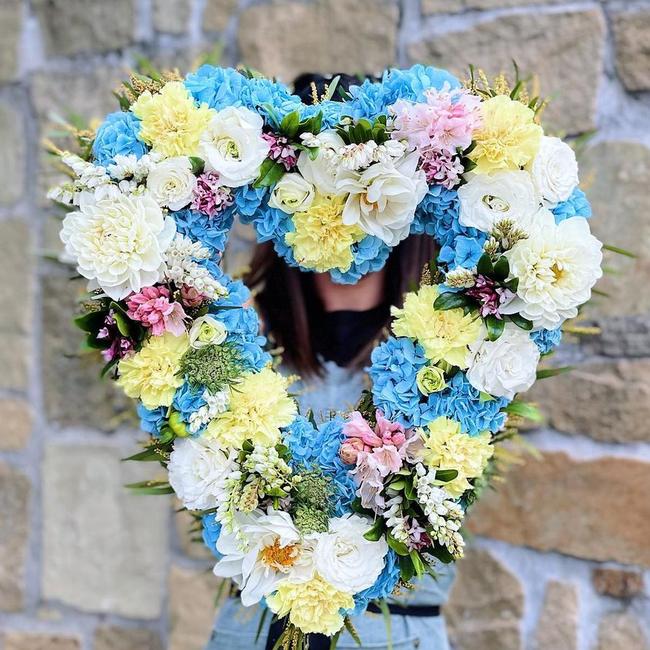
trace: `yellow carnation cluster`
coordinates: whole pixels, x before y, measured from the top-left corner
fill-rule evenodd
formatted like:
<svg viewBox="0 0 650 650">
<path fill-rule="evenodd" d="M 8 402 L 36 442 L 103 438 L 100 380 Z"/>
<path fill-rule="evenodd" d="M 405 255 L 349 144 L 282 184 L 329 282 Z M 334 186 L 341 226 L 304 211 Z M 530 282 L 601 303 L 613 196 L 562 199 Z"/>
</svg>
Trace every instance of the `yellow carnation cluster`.
<svg viewBox="0 0 650 650">
<path fill-rule="evenodd" d="M 221 414 L 208 425 L 207 435 L 217 440 L 222 447 L 240 448 L 245 440 L 250 439 L 255 444 L 270 446 L 279 442 L 281 437 L 280 428 L 289 425 L 293 420 L 297 412 L 296 402 L 288 395 L 287 388 L 292 381 L 269 368 L 265 368 L 256 373 L 249 372 L 243 375 L 241 381 L 230 388 L 229 410 Z"/>
<path fill-rule="evenodd" d="M 459 422 L 444 417 L 439 417 L 419 432 L 425 445 L 420 454 L 427 466 L 438 469 L 455 469 L 459 471 L 456 478 L 444 484 L 445 489 L 454 497 L 459 497 L 467 490 L 472 487 L 467 479 L 476 478 L 482 475 L 494 451 L 494 447 L 490 443 L 491 435 L 486 431 L 477 436 L 471 436 L 462 432 Z"/>
<path fill-rule="evenodd" d="M 289 614 L 289 621 L 305 633 L 319 633 L 331 636 L 341 629 L 344 621 L 341 611 L 354 608 L 354 601 L 353 596 L 337 589 L 317 574 L 312 579 L 306 582 L 296 583 L 284 582 L 280 584 L 277 591 L 266 599 L 269 608 L 281 619 Z"/>
<path fill-rule="evenodd" d="M 439 288 L 434 285 L 424 285 L 416 292 L 407 294 L 402 309 L 392 307 L 392 313 L 395 318 L 392 328 L 395 335 L 416 339 L 424 349 L 426 357 L 435 363 L 442 361 L 461 368 L 467 367 L 468 345 L 476 341 L 481 332 L 482 320 L 475 314 L 464 314 L 463 309 L 437 310 L 432 306 L 439 294 Z"/>
<path fill-rule="evenodd" d="M 353 261 L 351 246 L 362 239 L 366 234 L 356 225 L 344 225 L 342 217 L 346 198 L 317 194 L 307 210 L 294 213 L 293 222 L 296 230 L 285 235 L 285 242 L 292 247 L 296 260 L 303 266 L 313 269 L 318 272 L 324 272 L 335 268 L 344 272 L 349 269 Z"/>
<path fill-rule="evenodd" d="M 481 103 L 483 125 L 472 135 L 476 145 L 468 156 L 477 164 L 476 173 L 488 173 L 499 170 L 518 169 L 525 166 L 533 160 L 538 152 L 543 132 L 542 127 L 534 122 L 535 112 L 520 102 L 503 95 L 499 95 Z"/>
<path fill-rule="evenodd" d="M 140 138 L 152 147 L 152 150 L 167 157 L 196 155 L 200 137 L 207 126 L 214 112 L 204 104 L 198 107 L 182 82 L 170 82 L 165 85 L 159 93 L 153 94 L 146 90 L 131 107 L 132 112 L 141 119 Z"/>
<path fill-rule="evenodd" d="M 118 365 L 119 375 L 117 384 L 122 387 L 128 397 L 141 399 L 145 407 L 149 409 L 154 409 L 160 406 L 170 406 L 177 388 L 184 382 L 180 372 L 180 360 L 189 347 L 189 338 L 186 333 L 178 337 L 166 332 L 163 336 L 152 336 L 143 346 L 139 352 L 121 360 Z"/>
</svg>

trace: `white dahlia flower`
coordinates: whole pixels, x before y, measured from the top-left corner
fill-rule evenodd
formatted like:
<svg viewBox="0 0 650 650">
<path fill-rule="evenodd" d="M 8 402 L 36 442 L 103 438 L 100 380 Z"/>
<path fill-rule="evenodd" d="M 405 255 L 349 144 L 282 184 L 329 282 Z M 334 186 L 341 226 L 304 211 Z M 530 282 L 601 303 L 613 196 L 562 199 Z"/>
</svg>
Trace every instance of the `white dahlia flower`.
<svg viewBox="0 0 650 650">
<path fill-rule="evenodd" d="M 343 222 L 347 225 L 357 224 L 367 234 L 376 236 L 390 246 L 394 246 L 407 237 L 418 205 L 424 197 L 428 189 L 424 172 L 417 169 L 419 154 L 415 152 L 393 163 L 375 163 L 360 173 L 344 169 L 337 175 L 336 194 L 349 194 L 343 212 Z"/>
<path fill-rule="evenodd" d="M 576 316 L 578 307 L 589 300 L 592 288 L 602 275 L 602 243 L 590 233 L 588 222 L 580 217 L 569 218 L 556 225 L 552 213 L 544 209 L 538 213 L 526 239 L 520 240 L 506 253 L 510 266 L 510 278 L 519 278 L 516 296 L 506 305 L 501 308 L 501 312 L 506 314 L 519 313 L 525 318 L 532 321 L 535 329 L 554 329 L 560 326 L 565 320 Z"/>
<path fill-rule="evenodd" d="M 476 174 L 471 176 L 466 184 L 458 188 L 458 195 L 460 203 L 459 220 L 460 224 L 466 227 L 473 227 L 489 233 L 497 222 L 506 219 L 512 220 L 518 226 L 526 229 L 532 218 L 541 206 L 541 201 L 528 172 L 519 170 L 496 172 L 492 174 Z"/>
<path fill-rule="evenodd" d="M 384 568 L 384 558 L 389 549 L 384 537 L 377 541 L 367 541 L 364 536 L 372 526 L 372 519 L 354 514 L 348 514 L 331 520 L 328 532 L 319 534 L 313 553 L 314 568 L 326 580 L 338 589 L 347 593 L 357 593 L 373 585 Z"/>
<path fill-rule="evenodd" d="M 553 208 L 559 203 L 568 199 L 579 183 L 578 172 L 578 165 L 574 150 L 559 138 L 544 136 L 541 141 L 540 147 L 531 167 L 532 177 L 547 206 Z"/>
<path fill-rule="evenodd" d="M 177 496 L 188 510 L 205 510 L 217 507 L 227 496 L 226 481 L 231 474 L 239 469 L 236 460 L 236 451 L 232 450 L 227 455 L 215 441 L 202 437 L 200 438 L 177 438 L 174 442 L 174 448 L 170 456 L 168 467 L 169 481 Z"/>
<path fill-rule="evenodd" d="M 147 187 L 151 195 L 161 207 L 166 207 L 173 211 L 180 210 L 191 202 L 196 184 L 196 178 L 192 172 L 192 165 L 188 157 L 180 156 L 166 159 L 158 163 L 151 169 L 147 178 Z"/>
<path fill-rule="evenodd" d="M 247 108 L 239 107 L 227 107 L 214 115 L 200 138 L 199 155 L 204 159 L 206 170 L 218 173 L 221 185 L 228 187 L 239 187 L 254 181 L 259 174 L 261 165 L 269 153 L 270 145 L 262 136 L 263 120 L 261 116 Z"/>
<path fill-rule="evenodd" d="M 101 288 L 111 299 L 118 300 L 144 287 L 153 285 L 159 280 L 164 269 L 164 254 L 176 232 L 173 218 L 164 215 L 160 207 L 150 195 L 118 195 L 113 198 L 83 204 L 78 211 L 69 213 L 65 218 L 60 236 L 65 246 L 65 258 L 75 263 L 80 274 L 89 280 L 89 289 Z"/>
<path fill-rule="evenodd" d="M 516 394 L 527 390 L 535 383 L 537 366 L 540 358 L 540 352 L 537 346 L 531 339 L 529 333 L 513 325 L 507 325 L 501 336 L 495 341 L 481 341 L 469 346 L 467 378 L 471 385 L 478 390 L 496 397 L 506 397 L 512 400 Z"/>
</svg>

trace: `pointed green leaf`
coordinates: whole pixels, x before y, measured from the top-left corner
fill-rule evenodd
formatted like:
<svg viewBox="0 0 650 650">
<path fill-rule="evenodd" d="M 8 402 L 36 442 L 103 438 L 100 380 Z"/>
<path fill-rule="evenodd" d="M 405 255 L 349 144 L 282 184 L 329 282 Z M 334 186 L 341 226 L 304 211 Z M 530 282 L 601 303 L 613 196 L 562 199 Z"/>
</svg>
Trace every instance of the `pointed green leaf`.
<svg viewBox="0 0 650 650">
<path fill-rule="evenodd" d="M 494 272 L 494 267 L 491 260 L 490 256 L 486 253 L 484 253 L 479 260 L 477 266 L 477 273 L 488 277 L 492 277 Z"/>
<path fill-rule="evenodd" d="M 510 272 L 508 259 L 504 256 L 501 256 L 494 265 L 494 276 L 495 280 L 500 281 L 505 281 L 507 278 Z"/>
<path fill-rule="evenodd" d="M 464 294 L 460 293 L 447 292 L 439 295 L 434 302 L 433 308 L 440 311 L 464 307 L 468 305 L 468 299 Z"/>
<path fill-rule="evenodd" d="M 490 341 L 494 341 L 498 340 L 503 333 L 505 326 L 505 319 L 500 319 L 493 315 L 489 315 L 485 320 L 486 328 L 487 326 L 488 337 Z"/>
<path fill-rule="evenodd" d="M 378 541 L 384 533 L 385 529 L 385 520 L 379 516 L 375 521 L 372 527 L 364 534 L 364 538 L 369 541 Z"/>
<path fill-rule="evenodd" d="M 542 379 L 555 376 L 569 372 L 575 369 L 571 366 L 566 366 L 564 367 L 550 368 L 538 370 L 536 375 L 538 379 Z"/>
<path fill-rule="evenodd" d="M 533 326 L 533 322 L 525 318 L 518 314 L 513 314 L 509 316 L 509 320 L 515 324 L 518 327 L 524 330 L 528 331 L 532 330 Z"/>
<path fill-rule="evenodd" d="M 443 482 L 448 482 L 455 479 L 458 475 L 458 470 L 454 469 L 443 469 L 436 471 L 435 476 L 436 480 Z"/>
</svg>

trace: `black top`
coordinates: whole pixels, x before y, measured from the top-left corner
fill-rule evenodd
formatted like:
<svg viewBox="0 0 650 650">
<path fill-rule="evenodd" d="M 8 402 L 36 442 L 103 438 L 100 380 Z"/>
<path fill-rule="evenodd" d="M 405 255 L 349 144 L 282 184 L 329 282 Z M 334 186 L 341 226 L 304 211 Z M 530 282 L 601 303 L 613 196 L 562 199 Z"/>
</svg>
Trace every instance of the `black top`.
<svg viewBox="0 0 650 650">
<path fill-rule="evenodd" d="M 313 329 L 314 333 L 313 345 L 316 352 L 326 361 L 333 361 L 339 366 L 346 367 L 368 343 L 377 336 L 382 328 L 388 321 L 390 313 L 390 307 L 386 303 L 372 309 L 363 311 L 343 310 L 338 311 L 324 312 L 320 321 Z"/>
</svg>

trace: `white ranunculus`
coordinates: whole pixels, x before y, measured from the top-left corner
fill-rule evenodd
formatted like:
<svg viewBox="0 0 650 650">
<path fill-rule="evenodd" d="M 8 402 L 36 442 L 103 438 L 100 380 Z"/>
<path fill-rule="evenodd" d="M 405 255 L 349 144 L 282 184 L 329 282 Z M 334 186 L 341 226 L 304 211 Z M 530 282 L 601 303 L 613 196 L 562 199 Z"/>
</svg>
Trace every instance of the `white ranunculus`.
<svg viewBox="0 0 650 650">
<path fill-rule="evenodd" d="M 514 398 L 515 394 L 529 389 L 535 383 L 537 366 L 540 358 L 540 352 L 537 346 L 530 338 L 530 334 L 514 325 L 507 325 L 501 336 L 495 341 L 480 341 L 469 346 L 469 350 L 467 377 L 471 385 L 478 390 L 496 397 Z"/>
<path fill-rule="evenodd" d="M 303 558 L 303 551 L 300 534 L 288 513 L 270 508 L 267 514 L 258 509 L 249 515 L 235 514 L 235 524 L 232 531 L 222 530 L 215 549 L 224 557 L 214 566 L 214 572 L 218 577 L 231 578 L 241 589 L 241 601 L 244 606 L 251 606 L 276 590 L 279 582 L 286 579 L 300 581 L 310 579 L 313 572 L 309 558 Z"/>
<path fill-rule="evenodd" d="M 348 225 L 357 224 L 364 232 L 377 237 L 390 246 L 394 246 L 407 237 L 418 205 L 424 197 L 428 189 L 424 172 L 417 169 L 419 154 L 415 152 L 393 163 L 374 163 L 361 173 L 344 169 L 337 175 L 336 194 L 349 194 L 343 213 L 343 222 Z"/>
<path fill-rule="evenodd" d="M 547 207 L 553 208 L 559 203 L 568 199 L 579 183 L 578 172 L 578 165 L 574 150 L 559 138 L 544 136 L 541 141 L 540 147 L 531 167 L 532 177 Z"/>
<path fill-rule="evenodd" d="M 308 152 L 302 151 L 298 158 L 297 166 L 304 179 L 313 185 L 320 194 L 327 195 L 336 195 L 336 174 L 338 170 L 332 159 L 337 151 L 345 147 L 345 143 L 335 130 L 327 130 L 317 135 L 319 146 L 318 156 L 312 161 Z"/>
<path fill-rule="evenodd" d="M 509 218 L 522 228 L 527 228 L 531 221 L 531 217 L 540 209 L 541 201 L 528 172 L 519 170 L 497 172 L 492 174 L 473 174 L 465 185 L 458 188 L 458 195 L 460 203 L 459 221 L 463 226 L 476 228 L 484 232 L 490 232 L 498 221 Z"/>
<path fill-rule="evenodd" d="M 161 207 L 166 207 L 173 211 L 180 210 L 191 202 L 196 184 L 196 178 L 192 172 L 192 165 L 188 157 L 180 156 L 166 159 L 154 165 L 147 178 L 147 187 L 151 195 Z"/>
<path fill-rule="evenodd" d="M 114 300 L 122 299 L 132 292 L 136 292 L 159 281 L 164 270 L 164 253 L 176 234 L 175 223 L 171 216 L 165 216 L 161 208 L 150 195 L 119 195 L 113 198 L 85 203 L 78 211 L 69 213 L 65 218 L 60 236 L 65 246 L 65 258 L 75 262 L 80 274 L 89 280 L 89 289 L 100 288 Z"/>
<path fill-rule="evenodd" d="M 174 448 L 170 456 L 168 467 L 169 481 L 177 496 L 188 510 L 205 510 L 217 507 L 226 496 L 225 480 L 238 468 L 236 460 L 236 451 L 231 450 L 229 454 L 225 453 L 214 440 L 202 438 L 177 438 L 174 442 Z"/>
<path fill-rule="evenodd" d="M 194 321 L 189 333 L 190 343 L 191 347 L 196 349 L 211 345 L 218 345 L 224 342 L 227 336 L 227 330 L 223 323 L 210 315 L 204 315 Z"/>
<path fill-rule="evenodd" d="M 535 329 L 556 329 L 567 319 L 577 316 L 577 308 L 589 300 L 592 288 L 602 275 L 602 243 L 591 234 L 587 220 L 581 217 L 569 218 L 556 225 L 553 214 L 545 208 L 538 213 L 526 239 L 520 240 L 506 253 L 510 266 L 510 278 L 518 278 L 517 295 L 506 305 L 502 306 L 501 312 L 506 314 L 519 313 L 525 318 L 532 321 Z"/>
<path fill-rule="evenodd" d="M 269 153 L 270 145 L 262 136 L 263 120 L 261 116 L 247 108 L 239 107 L 227 107 L 214 115 L 200 139 L 199 154 L 204 160 L 206 170 L 215 172 L 219 174 L 221 184 L 228 187 L 240 187 L 253 181 L 258 177 L 261 165 Z"/>
<path fill-rule="evenodd" d="M 314 567 L 320 575 L 338 589 L 347 593 L 357 593 L 373 585 L 384 568 L 384 558 L 389 549 L 384 537 L 375 542 L 366 540 L 364 536 L 372 526 L 372 519 L 354 514 L 349 514 L 330 520 L 329 532 L 319 534 L 313 553 Z"/>
<path fill-rule="evenodd" d="M 298 211 L 304 211 L 308 209 L 312 202 L 315 195 L 314 186 L 297 173 L 286 173 L 275 186 L 268 202 L 269 206 L 281 210 L 286 213 L 292 214 Z"/>
</svg>

